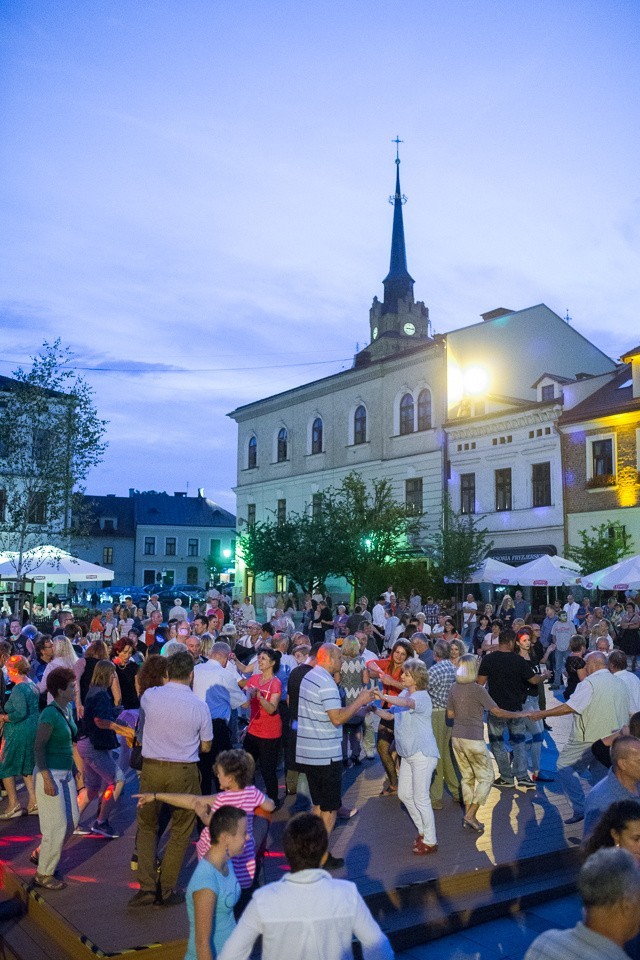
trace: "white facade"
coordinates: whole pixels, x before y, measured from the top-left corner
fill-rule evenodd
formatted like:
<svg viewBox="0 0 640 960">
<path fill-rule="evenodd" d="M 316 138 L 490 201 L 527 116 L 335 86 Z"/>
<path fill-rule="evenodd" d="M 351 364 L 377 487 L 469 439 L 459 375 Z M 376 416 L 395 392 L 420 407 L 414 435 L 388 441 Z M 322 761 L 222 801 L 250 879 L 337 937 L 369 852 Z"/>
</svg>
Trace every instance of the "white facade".
<svg viewBox="0 0 640 960">
<path fill-rule="evenodd" d="M 144 585 L 161 581 L 166 583 L 203 585 L 211 578 L 205 562 L 215 544 L 215 553 L 227 555 L 228 565 L 232 568 L 235 551 L 236 530 L 232 527 L 221 528 L 169 525 L 147 525 L 139 524 L 136 529 L 135 553 L 134 558 L 136 585 Z"/>
</svg>

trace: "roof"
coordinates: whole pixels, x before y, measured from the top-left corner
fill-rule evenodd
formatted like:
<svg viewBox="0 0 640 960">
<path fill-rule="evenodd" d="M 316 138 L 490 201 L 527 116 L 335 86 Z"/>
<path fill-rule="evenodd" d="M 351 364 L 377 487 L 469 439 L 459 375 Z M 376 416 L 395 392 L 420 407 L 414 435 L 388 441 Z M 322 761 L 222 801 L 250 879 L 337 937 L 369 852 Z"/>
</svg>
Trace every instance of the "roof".
<svg viewBox="0 0 640 960">
<path fill-rule="evenodd" d="M 591 420 L 622 413 L 640 411 L 640 398 L 633 398 L 631 379 L 631 365 L 623 364 L 619 368 L 615 376 L 603 386 L 560 417 L 558 422 L 560 426 L 567 424 Z"/>
<path fill-rule="evenodd" d="M 532 385 L 532 388 L 536 388 L 540 382 L 544 379 L 550 379 L 557 383 L 566 384 L 574 382 L 574 378 L 567 377 L 552 373 L 546 372 L 540 375 Z"/>
<path fill-rule="evenodd" d="M 131 499 L 134 504 L 136 525 L 168 526 L 219 527 L 230 527 L 235 529 L 236 519 L 234 515 L 220 507 L 219 505 L 205 497 L 172 496 L 166 493 L 135 493 Z"/>
<path fill-rule="evenodd" d="M 626 362 L 640 356 L 640 345 L 626 352 L 620 359 L 624 362 Z"/>
<path fill-rule="evenodd" d="M 85 495 L 84 499 L 85 503 L 91 510 L 94 518 L 90 527 L 90 536 L 99 536 L 105 533 L 104 529 L 100 524 L 100 518 L 112 518 L 116 520 L 115 528 L 109 531 L 109 537 L 134 538 L 135 530 L 133 502 L 129 497 L 90 495 Z"/>
</svg>

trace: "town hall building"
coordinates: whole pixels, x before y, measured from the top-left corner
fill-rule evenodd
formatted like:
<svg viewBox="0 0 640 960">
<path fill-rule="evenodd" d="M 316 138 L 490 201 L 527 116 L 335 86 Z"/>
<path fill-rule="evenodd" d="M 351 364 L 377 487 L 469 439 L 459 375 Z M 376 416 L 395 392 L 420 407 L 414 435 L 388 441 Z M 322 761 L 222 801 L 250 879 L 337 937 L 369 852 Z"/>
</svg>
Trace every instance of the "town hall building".
<svg viewBox="0 0 640 960">
<path fill-rule="evenodd" d="M 396 497 L 423 515 L 422 549 L 427 553 L 429 543 L 440 526 L 443 495 L 449 491 L 455 509 L 481 515 L 494 541 L 494 552 L 505 559 L 563 550 L 565 541 L 560 436 L 557 423 L 564 410 L 586 398 L 616 373 L 616 364 L 544 304 L 517 310 L 499 308 L 483 314 L 480 322 L 434 337 L 426 304 L 414 298 L 414 281 L 408 271 L 403 218 L 403 198 L 397 157 L 389 272 L 383 281 L 384 299 L 374 298 L 369 313 L 369 342 L 348 370 L 237 408 L 230 415 L 238 424 L 237 502 L 238 534 L 254 523 L 313 508 L 314 495 L 339 482 L 354 469 L 367 481 L 386 477 L 391 483 Z M 244 586 L 253 594 L 285 586 L 263 579 L 255 587 L 244 570 Z"/>
</svg>

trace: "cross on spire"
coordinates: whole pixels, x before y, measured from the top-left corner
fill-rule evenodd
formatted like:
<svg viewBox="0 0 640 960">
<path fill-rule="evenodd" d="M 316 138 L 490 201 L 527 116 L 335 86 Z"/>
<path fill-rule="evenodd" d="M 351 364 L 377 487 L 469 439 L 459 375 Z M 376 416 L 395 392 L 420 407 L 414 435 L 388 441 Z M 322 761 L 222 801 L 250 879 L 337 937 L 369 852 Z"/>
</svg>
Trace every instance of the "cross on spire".
<svg viewBox="0 0 640 960">
<path fill-rule="evenodd" d="M 399 147 L 400 143 L 403 143 L 404 141 L 400 139 L 398 133 L 395 139 L 396 140 L 392 140 L 396 145 L 396 161 L 394 161 L 398 164 L 400 163 L 399 154 Z"/>
</svg>

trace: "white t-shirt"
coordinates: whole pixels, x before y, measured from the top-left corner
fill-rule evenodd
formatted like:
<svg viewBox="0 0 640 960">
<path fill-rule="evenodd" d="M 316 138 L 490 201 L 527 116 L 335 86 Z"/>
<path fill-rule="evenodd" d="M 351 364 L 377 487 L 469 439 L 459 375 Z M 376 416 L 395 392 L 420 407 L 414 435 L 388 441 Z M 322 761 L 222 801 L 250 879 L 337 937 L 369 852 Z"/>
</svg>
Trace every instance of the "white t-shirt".
<svg viewBox="0 0 640 960">
<path fill-rule="evenodd" d="M 465 601 L 462 606 L 463 614 L 464 624 L 469 626 L 475 623 L 477 610 L 477 603 L 474 601 Z"/>
</svg>

